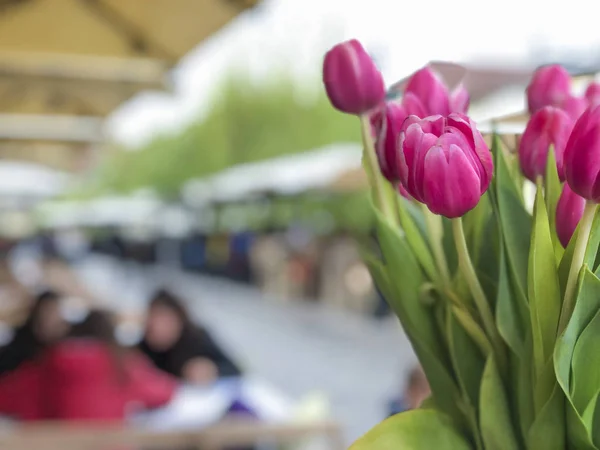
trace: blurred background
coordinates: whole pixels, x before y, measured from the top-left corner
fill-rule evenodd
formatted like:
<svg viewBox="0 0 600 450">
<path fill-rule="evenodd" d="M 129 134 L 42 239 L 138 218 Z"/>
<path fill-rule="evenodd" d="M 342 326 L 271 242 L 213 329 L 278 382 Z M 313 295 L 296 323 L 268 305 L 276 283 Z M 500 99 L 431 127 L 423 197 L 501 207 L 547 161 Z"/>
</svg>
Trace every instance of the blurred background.
<svg viewBox="0 0 600 450">
<path fill-rule="evenodd" d="M 332 110 L 320 84 L 323 54 L 338 41 L 357 37 L 371 53 L 391 86 L 430 62 L 443 77 L 451 79 L 460 63 L 471 95 L 471 114 L 485 129 L 504 117 L 511 135 L 520 133 L 525 108 L 524 89 L 535 67 L 559 61 L 574 74 L 593 75 L 600 67 L 600 40 L 595 15 L 583 13 L 587 4 L 580 0 L 552 9 L 540 0 L 508 0 L 501 5 L 465 0 L 424 4 L 413 2 L 326 0 L 0 0 L 0 412 L 6 419 L 0 441 L 15 449 L 29 438 L 63 449 L 67 438 L 72 448 L 97 448 L 97 431 L 58 425 L 25 432 L 33 419 L 102 419 L 117 438 L 149 449 L 163 438 L 158 448 L 245 447 L 291 443 L 296 446 L 343 448 L 397 408 L 408 408 L 425 390 L 409 345 L 361 263 L 357 241 L 368 238 L 371 221 L 357 120 Z M 152 364 L 147 373 L 153 394 L 176 379 L 176 386 L 135 414 L 88 412 L 106 377 L 84 390 L 86 412 L 42 413 L 26 403 L 45 385 L 54 390 L 49 370 L 64 370 L 75 357 L 92 358 L 67 342 L 66 354 L 53 352 L 68 340 L 101 339 L 88 326 L 98 308 L 110 312 L 114 348 L 138 348 Z M 48 351 L 47 377 L 25 370 Z M 103 349 L 89 365 L 98 375 Z M 2 392 L 13 392 L 10 405 L 2 406 Z M 45 306 L 57 300 L 59 319 Z M 46 326 L 61 337 L 42 338 Z M 54 328 L 61 321 L 78 335 Z"/>
</svg>

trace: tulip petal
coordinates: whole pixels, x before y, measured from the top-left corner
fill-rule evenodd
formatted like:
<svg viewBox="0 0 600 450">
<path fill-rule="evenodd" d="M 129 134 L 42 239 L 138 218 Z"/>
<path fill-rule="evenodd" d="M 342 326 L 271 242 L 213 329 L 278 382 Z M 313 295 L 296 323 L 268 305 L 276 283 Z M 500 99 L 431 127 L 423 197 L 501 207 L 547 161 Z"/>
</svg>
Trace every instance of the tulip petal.
<svg viewBox="0 0 600 450">
<path fill-rule="evenodd" d="M 576 228 L 582 217 L 585 208 L 586 200 L 582 197 L 573 192 L 566 182 L 557 204 L 556 217 L 556 227 L 557 235 L 562 245 L 566 248 Z"/>
<path fill-rule="evenodd" d="M 452 133 L 456 131 L 462 134 L 467 141 L 470 148 L 474 153 L 472 160 L 475 162 L 480 178 L 480 190 L 482 195 L 488 188 L 493 176 L 493 159 L 490 151 L 481 134 L 477 129 L 474 122 L 466 116 L 459 114 L 450 114 L 447 119 L 448 126 L 446 131 Z"/>
<path fill-rule="evenodd" d="M 422 101 L 412 92 L 408 92 L 403 95 L 402 100 L 402 104 L 407 112 L 407 114 L 416 116 L 420 118 L 426 117 L 427 115 L 426 109 Z"/>
<path fill-rule="evenodd" d="M 547 106 L 535 112 L 530 119 L 519 143 L 519 154 L 520 164 L 523 174 L 534 183 L 539 175 L 544 177 L 548 152 L 551 145 L 553 145 L 559 178 L 564 182 L 564 174 L 563 165 L 565 148 L 574 126 L 574 120 L 564 111 L 555 107 Z"/>
<path fill-rule="evenodd" d="M 563 160 L 565 177 L 572 190 L 579 195 L 589 200 L 597 201 L 598 196 L 596 187 L 598 176 L 600 173 L 600 104 L 587 109 L 578 120 L 574 127 L 566 147 Z"/>
<path fill-rule="evenodd" d="M 470 98 L 469 93 L 464 85 L 461 83 L 454 89 L 450 96 L 450 112 L 455 113 L 466 114 L 470 104 Z"/>
<path fill-rule="evenodd" d="M 600 141 L 600 123 L 599 126 L 588 130 L 587 133 L 580 136 L 577 142 L 577 147 L 571 151 L 569 164 L 565 166 L 566 179 L 573 191 L 587 199 L 596 201 L 594 193 L 594 186 L 600 172 Z"/>
<path fill-rule="evenodd" d="M 481 196 L 480 191 L 480 179 L 473 166 L 462 149 L 456 145 L 452 144 L 445 149 L 441 146 L 434 146 L 427 153 L 424 160 L 425 168 L 423 183 L 423 197 L 427 205 L 432 212 L 450 218 L 460 217 L 475 207 L 478 203 Z"/>
<path fill-rule="evenodd" d="M 426 115 L 434 115 L 439 114 L 445 116 L 450 113 L 450 103 L 448 90 L 444 83 L 430 67 L 425 67 L 413 73 L 405 88 L 405 93 L 412 93 L 419 98 L 425 107 Z"/>
<path fill-rule="evenodd" d="M 399 155 L 399 177 L 401 182 L 405 187 L 409 194 L 417 200 L 423 202 L 422 188 L 423 170 L 423 160 L 426 153 L 436 142 L 437 136 L 424 132 L 419 123 L 412 123 L 400 134 L 399 143 L 400 152 Z M 407 121 L 411 120 L 410 116 Z"/>
<path fill-rule="evenodd" d="M 405 110 L 400 104 L 392 102 L 388 102 L 385 109 L 384 116 L 381 122 L 382 123 L 377 137 L 375 146 L 379 164 L 382 173 L 386 179 L 393 183 L 397 182 L 400 178 L 399 171 L 400 162 L 399 161 L 399 135 L 402 129 L 406 116 Z"/>
<path fill-rule="evenodd" d="M 526 92 L 529 110 L 532 114 L 545 106 L 560 106 L 570 94 L 571 84 L 571 78 L 567 70 L 558 64 L 544 66 L 538 69 L 534 74 Z"/>
</svg>

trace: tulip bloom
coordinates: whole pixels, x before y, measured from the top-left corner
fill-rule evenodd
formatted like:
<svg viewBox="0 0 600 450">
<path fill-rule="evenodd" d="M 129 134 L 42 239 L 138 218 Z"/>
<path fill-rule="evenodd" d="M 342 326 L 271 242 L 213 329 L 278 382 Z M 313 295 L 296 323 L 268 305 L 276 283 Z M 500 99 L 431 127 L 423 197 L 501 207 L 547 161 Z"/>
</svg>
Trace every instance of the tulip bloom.
<svg viewBox="0 0 600 450">
<path fill-rule="evenodd" d="M 574 120 L 563 110 L 550 106 L 546 106 L 533 114 L 528 123 L 519 143 L 519 158 L 522 171 L 527 178 L 535 183 L 538 176 L 545 176 L 546 166 L 549 148 L 553 145 L 559 178 L 564 182 L 563 156 L 569 137 L 574 125 Z"/>
<path fill-rule="evenodd" d="M 450 95 L 450 111 L 456 113 L 466 114 L 470 104 L 470 97 L 468 92 L 465 86 L 461 83 L 460 85 L 456 87 L 454 91 Z"/>
<path fill-rule="evenodd" d="M 427 205 L 431 211 L 449 218 L 460 217 L 475 207 L 489 186 L 493 172 L 492 156 L 482 136 L 468 117 L 458 114 L 452 114 L 447 117 L 433 116 L 422 119 L 411 115 L 405 122 L 403 131 L 400 135 L 400 180 L 410 195 L 417 200 Z"/>
<path fill-rule="evenodd" d="M 566 180 L 573 191 L 586 199 L 596 203 L 600 202 L 600 104 L 587 109 L 577 121 L 573 129 L 564 153 L 564 169 Z"/>
<path fill-rule="evenodd" d="M 403 104 L 408 114 L 417 116 L 421 118 L 434 115 L 439 115 L 446 116 L 451 113 L 465 113 L 469 105 L 469 94 L 465 87 L 461 83 L 451 94 L 445 84 L 432 69 L 428 67 L 424 67 L 413 74 L 410 78 L 404 90 Z"/>
<path fill-rule="evenodd" d="M 596 82 L 591 82 L 588 86 L 585 93 L 585 97 L 588 102 L 590 105 L 594 105 L 598 103 L 600 103 L 600 83 Z"/>
<path fill-rule="evenodd" d="M 571 77 L 564 67 L 556 64 L 542 67 L 535 72 L 527 89 L 527 98 L 529 111 L 532 114 L 545 106 L 562 106 L 571 95 Z"/>
<path fill-rule="evenodd" d="M 567 247 L 572 236 L 583 215 L 586 204 L 586 200 L 582 197 L 573 192 L 566 182 L 557 205 L 556 216 L 556 229 L 558 237 L 563 247 Z"/>
<path fill-rule="evenodd" d="M 323 80 L 328 97 L 335 108 L 345 113 L 357 115 L 366 113 L 381 104 L 385 98 L 385 87 L 382 75 L 371 58 L 357 40 L 351 40 L 337 45 L 326 54 L 323 65 Z"/>
<path fill-rule="evenodd" d="M 391 101 L 386 104 L 382 119 L 379 122 L 379 127 L 375 146 L 380 168 L 383 175 L 389 182 L 396 183 L 399 181 L 399 136 L 404 122 L 407 117 L 407 113 L 401 104 Z"/>
</svg>

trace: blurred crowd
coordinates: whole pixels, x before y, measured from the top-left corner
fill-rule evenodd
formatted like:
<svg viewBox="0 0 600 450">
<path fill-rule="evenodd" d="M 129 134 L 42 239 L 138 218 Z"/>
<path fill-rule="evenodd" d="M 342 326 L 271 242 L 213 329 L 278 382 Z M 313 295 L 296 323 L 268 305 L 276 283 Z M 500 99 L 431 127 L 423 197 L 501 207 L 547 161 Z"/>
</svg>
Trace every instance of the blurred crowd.
<svg viewBox="0 0 600 450">
<path fill-rule="evenodd" d="M 193 236 L 179 242 L 160 240 L 142 242 L 128 240 L 116 232 L 86 237 L 78 233 L 44 234 L 18 242 L 0 241 L 0 285 L 1 323 L 9 326 L 0 328 L 0 417 L 18 421 L 61 420 L 127 421 L 144 411 L 160 409 L 172 403 L 182 388 L 192 386 L 209 389 L 223 380 L 242 380 L 245 374 L 240 365 L 216 340 L 206 326 L 191 318 L 185 301 L 165 287 L 150 294 L 141 315 L 142 339 L 132 342 L 117 339 L 119 326 L 123 323 L 115 310 L 101 309 L 90 299 L 78 310 L 70 303 L 73 298 L 86 296 L 85 287 L 78 286 L 74 278 L 58 283 L 52 270 L 70 268 L 91 254 L 105 254 L 123 266 L 132 260 L 140 264 L 176 264 L 177 269 L 208 274 L 254 285 L 272 299 L 280 300 L 327 298 L 330 304 L 370 314 L 388 314 L 364 271 L 352 238 L 343 234 L 317 238 L 299 229 L 288 232 L 274 231 L 262 234 L 241 233 L 228 236 Z M 430 392 L 422 370 L 417 368 L 399 383 L 403 389 L 392 393 L 386 413 L 382 404 L 382 416 L 417 407 Z M 220 413 L 222 421 L 239 414 L 256 421 L 259 415 L 252 405 L 233 395 L 228 406 Z"/>
<path fill-rule="evenodd" d="M 38 294 L 24 323 L 17 328 L 11 341 L 0 350 L 0 414 L 22 421 L 43 420 L 123 420 L 140 409 L 160 407 L 170 402 L 180 383 L 207 385 L 222 377 L 240 377 L 241 369 L 219 346 L 204 327 L 192 322 L 181 300 L 167 291 L 161 290 L 152 297 L 149 304 L 141 343 L 134 347 L 123 346 L 115 338 L 115 319 L 109 310 L 90 309 L 82 321 L 69 323 L 61 312 L 61 294 L 53 291 L 45 291 Z"/>
</svg>

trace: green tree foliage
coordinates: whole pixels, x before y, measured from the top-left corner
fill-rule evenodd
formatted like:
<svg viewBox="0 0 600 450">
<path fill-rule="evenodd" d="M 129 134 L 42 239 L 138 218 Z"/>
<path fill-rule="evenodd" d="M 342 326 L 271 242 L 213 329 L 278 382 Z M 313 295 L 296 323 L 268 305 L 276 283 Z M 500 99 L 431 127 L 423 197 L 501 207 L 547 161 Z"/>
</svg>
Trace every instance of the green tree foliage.
<svg viewBox="0 0 600 450">
<path fill-rule="evenodd" d="M 332 108 L 320 87 L 313 85 L 313 89 L 297 85 L 290 76 L 258 84 L 251 81 L 249 77 L 239 75 L 230 77 L 223 85 L 208 114 L 201 120 L 193 123 L 179 133 L 159 136 L 143 148 L 136 151 L 115 150 L 101 169 L 100 185 L 103 190 L 126 192 L 142 187 L 154 187 L 161 193 L 168 196 L 175 195 L 186 180 L 213 174 L 230 166 L 313 149 L 336 142 L 359 140 L 359 128 L 354 117 L 341 115 Z"/>
</svg>

